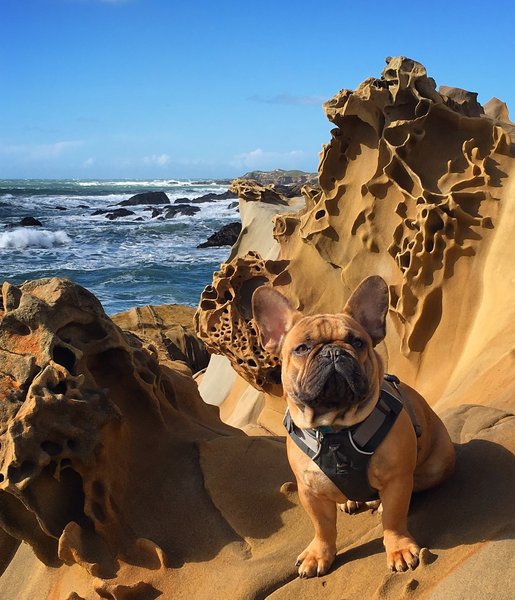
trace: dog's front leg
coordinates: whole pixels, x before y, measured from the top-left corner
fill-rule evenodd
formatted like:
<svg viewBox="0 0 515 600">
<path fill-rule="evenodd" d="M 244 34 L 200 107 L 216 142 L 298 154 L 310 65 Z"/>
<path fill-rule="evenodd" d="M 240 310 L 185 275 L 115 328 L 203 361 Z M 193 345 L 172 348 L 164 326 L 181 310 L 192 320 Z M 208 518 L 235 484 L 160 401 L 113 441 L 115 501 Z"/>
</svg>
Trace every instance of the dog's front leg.
<svg viewBox="0 0 515 600">
<path fill-rule="evenodd" d="M 324 575 L 330 568 L 334 560 L 336 552 L 336 520 L 337 516 L 336 503 L 323 497 L 313 494 L 308 487 L 299 484 L 299 496 L 302 504 L 313 524 L 315 531 L 315 536 L 308 546 L 298 557 L 296 563 L 300 577 L 305 578 Z"/>
<path fill-rule="evenodd" d="M 380 491 L 380 495 L 383 508 L 382 518 L 384 537 L 384 544 L 387 556 L 387 564 L 391 571 L 405 571 L 409 568 L 414 569 L 418 565 L 420 549 L 407 529 L 407 518 L 410 500 L 413 488 L 413 476 L 395 478 L 387 483 Z"/>
</svg>

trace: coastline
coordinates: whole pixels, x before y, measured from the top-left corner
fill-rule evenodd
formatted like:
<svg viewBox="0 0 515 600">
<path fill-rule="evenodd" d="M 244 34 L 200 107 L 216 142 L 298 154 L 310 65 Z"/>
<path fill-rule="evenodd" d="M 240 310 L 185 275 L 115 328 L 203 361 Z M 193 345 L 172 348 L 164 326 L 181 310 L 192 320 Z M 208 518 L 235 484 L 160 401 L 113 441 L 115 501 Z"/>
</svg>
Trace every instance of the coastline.
<svg viewBox="0 0 515 600">
<path fill-rule="evenodd" d="M 0 450 L 0 542 L 5 554 L 0 596 L 34 600 L 71 600 L 181 598 L 210 599 L 341 600 L 341 596 L 379 600 L 515 597 L 515 579 L 506 576 L 515 555 L 513 505 L 515 494 L 515 391 L 513 359 L 515 311 L 513 269 L 515 158 L 510 134 L 478 109 L 474 94 L 449 89 L 440 94 L 422 65 L 402 57 L 391 59 L 380 78 L 368 78 L 355 91 L 343 90 L 324 107 L 334 129 L 321 157 L 316 188 L 306 181 L 301 196 L 290 198 L 260 182 L 234 183 L 242 228 L 238 238 L 202 292 L 195 317 L 195 335 L 188 325 L 192 311 L 178 312 L 139 307 L 112 322 L 91 290 L 57 278 L 3 286 L 0 313 L 0 387 L 6 399 Z M 379 515 L 368 510 L 351 516 L 338 511 L 337 560 L 328 575 L 300 580 L 294 560 L 313 535 L 286 458 L 283 422 L 284 407 L 277 358 L 261 345 L 252 317 L 251 294 L 260 285 L 274 286 L 302 313 L 338 314 L 355 286 L 369 274 L 380 274 L 390 286 L 386 338 L 378 347 L 386 368 L 420 391 L 443 420 L 457 449 L 457 472 L 440 487 L 413 495 L 408 524 L 423 547 L 416 571 L 388 573 L 382 545 Z M 188 245 L 196 214 L 176 216 L 187 229 Z M 211 355 L 206 370 L 193 363 L 206 347 Z M 227 198 L 215 204 L 225 212 L 219 220 L 234 218 Z M 111 227 L 109 219 L 100 213 L 94 223 Z M 168 247 L 169 259 L 181 257 Z"/>
</svg>

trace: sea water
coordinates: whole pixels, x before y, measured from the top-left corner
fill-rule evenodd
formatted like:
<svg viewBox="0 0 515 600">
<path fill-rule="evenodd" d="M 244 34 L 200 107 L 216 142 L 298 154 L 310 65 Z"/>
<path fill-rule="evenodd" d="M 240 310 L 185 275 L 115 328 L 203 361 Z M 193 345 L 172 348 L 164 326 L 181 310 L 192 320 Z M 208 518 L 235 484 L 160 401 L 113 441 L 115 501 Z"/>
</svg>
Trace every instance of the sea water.
<svg viewBox="0 0 515 600">
<path fill-rule="evenodd" d="M 100 299 L 108 315 L 136 306 L 171 303 L 197 305 L 202 289 L 211 282 L 213 273 L 228 256 L 229 247 L 197 249 L 197 245 L 225 224 L 240 220 L 237 208 L 231 207 L 233 200 L 218 200 L 195 204 L 201 210 L 192 216 L 178 215 L 165 221 L 153 216 L 147 206 L 127 206 L 136 214 L 110 221 L 105 215 L 92 216 L 96 210 L 121 208 L 117 204 L 140 192 L 164 191 L 172 204 L 176 198 L 194 199 L 211 192 L 222 193 L 228 189 L 228 185 L 207 181 L 159 180 L 146 181 L 42 180 L 0 180 L 0 283 L 6 280 L 15 284 L 42 277 L 66 277 L 89 289 Z M 42 227 L 8 227 L 29 215 L 42 222 Z"/>
</svg>

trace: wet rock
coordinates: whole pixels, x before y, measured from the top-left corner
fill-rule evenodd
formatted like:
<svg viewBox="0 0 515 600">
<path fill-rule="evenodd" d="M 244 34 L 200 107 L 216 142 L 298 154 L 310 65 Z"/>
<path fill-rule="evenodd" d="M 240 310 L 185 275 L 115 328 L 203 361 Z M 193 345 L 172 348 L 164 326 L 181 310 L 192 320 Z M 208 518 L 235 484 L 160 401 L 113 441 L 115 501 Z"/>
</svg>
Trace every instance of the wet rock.
<svg viewBox="0 0 515 600">
<path fill-rule="evenodd" d="M 133 196 L 126 200 L 119 202 L 116 206 L 127 206 L 150 205 L 161 205 L 170 204 L 170 201 L 166 193 L 162 192 L 144 192 Z"/>
<path fill-rule="evenodd" d="M 222 227 L 221 229 L 210 236 L 207 241 L 197 246 L 198 248 L 202 248 L 224 246 L 232 246 L 236 241 L 241 231 L 241 223 L 237 222 L 234 222 Z"/>
<path fill-rule="evenodd" d="M 165 219 L 169 219 L 173 218 L 178 215 L 191 216 L 200 211 L 200 208 L 198 207 L 187 205 L 177 205 L 179 206 L 174 206 L 167 208 L 163 214 Z"/>
<path fill-rule="evenodd" d="M 35 226 L 40 227 L 42 226 L 42 223 L 37 219 L 31 216 L 27 216 L 29 217 L 24 217 L 20 222 L 19 224 L 24 227 L 31 227 Z"/>
<path fill-rule="evenodd" d="M 109 212 L 104 216 L 110 220 L 118 219 L 119 218 L 133 215 L 136 214 L 132 211 L 124 208 L 120 209 L 117 209 L 111 212 Z"/>
</svg>

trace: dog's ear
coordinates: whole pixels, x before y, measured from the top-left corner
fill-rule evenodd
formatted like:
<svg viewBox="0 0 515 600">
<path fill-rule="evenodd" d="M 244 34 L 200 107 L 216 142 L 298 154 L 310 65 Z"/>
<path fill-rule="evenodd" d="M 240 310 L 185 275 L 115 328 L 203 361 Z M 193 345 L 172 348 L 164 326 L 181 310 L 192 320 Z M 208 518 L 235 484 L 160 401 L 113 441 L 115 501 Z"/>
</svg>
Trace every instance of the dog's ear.
<svg viewBox="0 0 515 600">
<path fill-rule="evenodd" d="M 386 332 L 386 318 L 389 302 L 389 294 L 386 282 L 379 276 L 371 276 L 362 281 L 347 302 L 343 312 L 350 315 L 353 318 L 365 329 L 372 339 L 374 346 L 384 339 Z"/>
<path fill-rule="evenodd" d="M 262 286 L 256 289 L 252 297 L 252 306 L 254 319 L 258 328 L 259 337 L 262 345 L 268 352 L 279 355 L 285 335 L 291 328 L 296 320 L 301 316 L 299 312 L 294 309 L 286 298 L 281 293 L 276 290 L 266 286 Z"/>
</svg>

